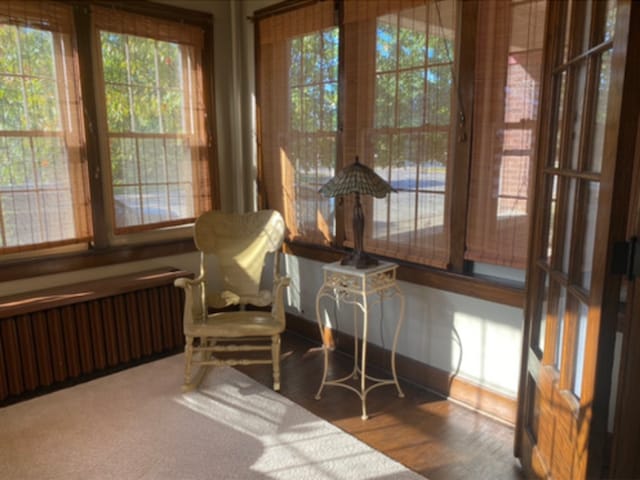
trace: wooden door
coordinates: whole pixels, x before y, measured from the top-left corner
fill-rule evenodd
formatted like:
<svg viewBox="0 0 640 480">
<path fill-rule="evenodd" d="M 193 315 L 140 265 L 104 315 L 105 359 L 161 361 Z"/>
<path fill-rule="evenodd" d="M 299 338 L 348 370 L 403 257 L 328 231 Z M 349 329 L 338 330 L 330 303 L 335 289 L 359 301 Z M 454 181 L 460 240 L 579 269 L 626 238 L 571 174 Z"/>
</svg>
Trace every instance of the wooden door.
<svg viewBox="0 0 640 480">
<path fill-rule="evenodd" d="M 624 315 L 619 329 L 622 339 L 621 346 L 619 384 L 615 407 L 615 424 L 613 433 L 612 454 L 610 473 L 611 478 L 640 478 L 640 410 L 638 406 L 640 399 L 640 383 L 637 378 L 640 370 L 640 213 L 640 120 L 637 129 L 631 205 L 627 247 L 633 248 L 621 296 Z"/>
<path fill-rule="evenodd" d="M 637 7 L 630 1 L 576 1 L 550 2 L 547 20 L 547 44 L 545 48 L 545 70 L 541 103 L 541 121 L 529 266 L 523 358 L 515 449 L 530 477 L 573 480 L 600 477 L 608 462 L 605 446 L 620 284 L 620 276 L 611 271 L 614 243 L 624 239 L 629 201 L 632 154 L 628 155 L 627 142 L 635 137 L 635 121 L 631 132 L 624 121 L 637 115 L 637 107 L 631 100 L 637 97 L 630 87 L 635 82 L 637 88 L 636 67 L 626 69 L 630 18 Z"/>
</svg>

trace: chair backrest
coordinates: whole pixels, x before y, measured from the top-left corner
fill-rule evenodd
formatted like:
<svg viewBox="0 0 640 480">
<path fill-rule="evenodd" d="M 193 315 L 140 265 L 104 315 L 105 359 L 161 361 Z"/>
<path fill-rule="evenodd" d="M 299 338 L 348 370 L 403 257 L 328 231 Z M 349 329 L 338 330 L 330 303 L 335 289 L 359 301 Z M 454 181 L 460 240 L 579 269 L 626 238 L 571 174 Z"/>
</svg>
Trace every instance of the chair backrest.
<svg viewBox="0 0 640 480">
<path fill-rule="evenodd" d="M 241 297 L 249 297 L 256 296 L 260 290 L 260 283 L 267 254 L 277 252 L 281 247 L 284 239 L 285 225 L 282 217 L 279 212 L 272 210 L 261 210 L 256 212 L 240 214 L 212 211 L 202 214 L 196 221 L 194 229 L 194 240 L 197 247 L 203 254 L 201 268 L 204 272 L 204 255 L 215 255 L 222 277 L 223 288 Z"/>
</svg>

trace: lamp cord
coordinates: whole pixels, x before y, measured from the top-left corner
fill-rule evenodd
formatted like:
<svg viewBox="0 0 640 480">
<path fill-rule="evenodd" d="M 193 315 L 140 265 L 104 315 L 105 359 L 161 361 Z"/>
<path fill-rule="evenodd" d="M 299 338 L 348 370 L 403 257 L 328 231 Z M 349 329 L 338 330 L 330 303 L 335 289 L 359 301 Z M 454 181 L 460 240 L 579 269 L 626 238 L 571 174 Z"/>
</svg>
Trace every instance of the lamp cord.
<svg viewBox="0 0 640 480">
<path fill-rule="evenodd" d="M 448 42 L 445 38 L 442 18 L 438 0 L 434 2 L 436 8 L 439 26 L 441 30 L 442 37 L 444 40 L 445 53 L 449 62 L 452 78 L 452 82 L 456 92 L 458 103 L 459 126 L 461 130 L 460 134 L 459 141 L 466 141 L 465 122 L 466 121 L 463 101 L 462 100 L 462 95 L 456 77 L 455 71 L 453 67 L 454 63 L 449 47 Z"/>
</svg>

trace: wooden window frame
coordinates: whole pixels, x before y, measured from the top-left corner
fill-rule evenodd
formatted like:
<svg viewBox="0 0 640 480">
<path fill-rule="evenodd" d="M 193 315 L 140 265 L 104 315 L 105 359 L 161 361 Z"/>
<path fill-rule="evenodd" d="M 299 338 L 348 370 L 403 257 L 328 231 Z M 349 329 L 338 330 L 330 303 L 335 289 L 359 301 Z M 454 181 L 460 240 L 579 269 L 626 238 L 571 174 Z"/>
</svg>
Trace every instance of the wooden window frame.
<svg viewBox="0 0 640 480">
<path fill-rule="evenodd" d="M 79 83 L 76 77 L 76 64 L 71 53 L 75 40 L 73 28 L 72 9 L 65 5 L 29 3 L 14 10 L 13 4 L 9 4 L 2 9 L 3 24 L 15 31 L 16 60 L 15 71 L 3 71 L 3 77 L 13 79 L 20 91 L 24 116 L 17 118 L 18 124 L 6 124 L 0 131 L 0 140 L 22 142 L 23 162 L 11 155 L 11 185 L 0 194 L 1 203 L 14 205 L 13 209 L 0 206 L 0 218 L 3 224 L 0 257 L 21 255 L 43 249 L 82 245 L 90 240 L 91 234 L 86 198 L 85 167 L 79 148 L 82 128 L 81 112 L 77 104 Z M 20 39 L 31 29 L 49 37 L 50 70 L 32 69 L 32 60 Z M 55 113 L 43 122 L 27 96 L 33 81 L 50 86 L 55 92 L 50 108 L 55 106 Z M 39 151 L 40 142 L 50 142 L 59 152 L 53 159 Z M 21 203 L 20 197 L 27 198 L 30 219 L 23 218 Z M 15 178 L 14 166 L 23 171 L 24 178 Z M 11 237 L 12 225 L 15 225 L 15 240 Z M 18 168 L 24 163 L 30 167 Z M 9 219 L 5 225 L 5 214 Z M 67 206 L 65 199 L 71 201 Z"/>
<path fill-rule="evenodd" d="M 475 59 L 475 36 L 478 5 L 476 1 L 463 1 L 460 6 L 460 19 L 461 23 L 457 67 L 455 73 L 459 92 L 452 92 L 467 109 L 454 112 L 451 119 L 456 122 L 454 130 L 455 149 L 451 156 L 449 187 L 450 228 L 450 260 L 446 270 L 391 258 L 385 259 L 399 264 L 398 278 L 401 280 L 518 308 L 524 308 L 525 286 L 520 282 L 473 274 L 473 263 L 464 259 L 465 235 L 467 211 L 468 180 L 470 173 L 470 145 L 467 119 L 472 114 Z M 334 243 L 330 246 L 314 244 L 297 240 L 286 240 L 284 247 L 286 253 L 316 261 L 329 262 L 340 260 L 346 251 L 344 215 L 344 202 L 336 202 L 336 231 Z M 279 3 L 257 11 L 254 16 L 254 20 L 282 13 L 314 3 L 319 0 L 293 0 Z M 339 89 L 344 81 L 344 56 L 341 50 L 339 62 Z M 264 167 L 261 155 L 258 148 L 258 172 L 259 186 L 262 185 Z M 259 188 L 258 204 L 266 207 L 264 191 Z M 340 28 L 340 49 L 344 48 L 343 39 L 344 29 Z M 337 0 L 339 18 L 342 18 L 341 0 Z M 339 117 L 339 130 L 343 131 L 343 118 Z M 259 55 L 256 55 L 256 71 L 259 66 Z M 338 150 L 338 166 L 342 164 Z M 344 102 L 343 95 L 338 101 Z M 260 93 L 258 84 L 258 98 Z"/>
<path fill-rule="evenodd" d="M 88 189 L 91 193 L 91 210 L 93 221 L 93 241 L 86 245 L 71 249 L 43 249 L 17 255 L 0 255 L 0 282 L 10 281 L 37 276 L 59 273 L 191 252 L 195 250 L 190 228 L 186 226 L 164 236 L 152 231 L 122 242 L 115 242 L 106 222 L 100 220 L 107 213 L 105 196 L 109 194 L 104 185 L 99 135 L 103 132 L 97 126 L 99 122 L 98 97 L 94 80 L 93 32 L 89 10 L 91 5 L 120 9 L 128 13 L 134 13 L 166 20 L 179 21 L 200 27 L 204 32 L 204 45 L 213 46 L 213 17 L 209 14 L 172 6 L 140 1 L 121 2 L 62 0 L 74 8 L 74 17 L 76 33 L 76 44 L 79 67 L 79 82 L 82 93 L 86 139 L 85 147 L 89 174 Z M 213 48 L 203 48 L 202 55 L 204 104 L 207 112 L 206 134 L 211 208 L 218 208 L 220 204 L 218 173 L 214 139 L 215 125 L 215 114 L 213 71 Z"/>
</svg>

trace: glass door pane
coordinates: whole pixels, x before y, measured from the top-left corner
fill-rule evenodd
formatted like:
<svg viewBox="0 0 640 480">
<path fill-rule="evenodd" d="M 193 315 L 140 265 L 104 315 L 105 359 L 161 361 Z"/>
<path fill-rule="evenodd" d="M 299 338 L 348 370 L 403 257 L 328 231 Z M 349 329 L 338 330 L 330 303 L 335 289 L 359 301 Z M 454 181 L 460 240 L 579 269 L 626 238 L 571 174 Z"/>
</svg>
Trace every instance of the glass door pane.
<svg viewBox="0 0 640 480">
<path fill-rule="evenodd" d="M 586 290 L 591 289 L 591 281 L 594 245 L 596 232 L 596 221 L 600 187 L 599 182 L 591 182 L 587 181 L 582 183 L 583 193 L 581 223 L 581 233 L 579 238 L 582 243 L 582 247 L 580 252 L 580 259 L 578 271 L 575 275 L 578 275 L 577 282 Z"/>
</svg>

